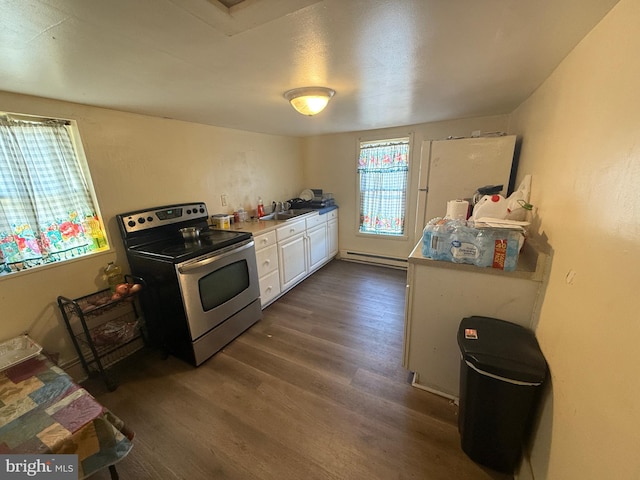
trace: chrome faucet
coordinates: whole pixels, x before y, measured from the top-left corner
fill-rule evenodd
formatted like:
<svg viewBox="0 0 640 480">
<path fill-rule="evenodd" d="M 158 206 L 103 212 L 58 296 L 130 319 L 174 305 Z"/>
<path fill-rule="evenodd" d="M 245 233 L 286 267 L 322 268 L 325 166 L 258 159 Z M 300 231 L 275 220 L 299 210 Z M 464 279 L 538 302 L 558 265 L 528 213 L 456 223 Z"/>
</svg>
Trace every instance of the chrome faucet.
<svg viewBox="0 0 640 480">
<path fill-rule="evenodd" d="M 288 202 L 276 202 L 274 201 L 272 205 L 272 210 L 274 213 L 287 211 L 291 208 L 291 204 Z"/>
</svg>

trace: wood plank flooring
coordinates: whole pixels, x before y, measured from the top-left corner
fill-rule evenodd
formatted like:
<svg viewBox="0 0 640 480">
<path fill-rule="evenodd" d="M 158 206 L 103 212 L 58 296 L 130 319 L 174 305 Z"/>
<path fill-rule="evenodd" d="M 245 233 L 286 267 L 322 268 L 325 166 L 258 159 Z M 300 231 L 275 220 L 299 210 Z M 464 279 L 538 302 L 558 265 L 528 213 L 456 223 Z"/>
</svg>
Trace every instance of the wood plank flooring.
<svg viewBox="0 0 640 480">
<path fill-rule="evenodd" d="M 83 385 L 136 432 L 133 451 L 116 466 L 122 479 L 319 480 L 373 480 L 378 479 L 475 480 L 512 478 L 475 465 L 461 450 L 457 424 L 457 407 L 447 400 L 410 386 L 410 374 L 401 367 L 405 284 L 405 271 L 334 260 L 263 311 L 264 318 L 197 369 L 173 357 L 162 359 L 156 351 L 146 350 L 122 362 L 116 372 L 121 386 L 109 393 L 98 380 L 91 379 Z M 93 475 L 92 480 L 109 479 L 107 470 Z"/>
</svg>

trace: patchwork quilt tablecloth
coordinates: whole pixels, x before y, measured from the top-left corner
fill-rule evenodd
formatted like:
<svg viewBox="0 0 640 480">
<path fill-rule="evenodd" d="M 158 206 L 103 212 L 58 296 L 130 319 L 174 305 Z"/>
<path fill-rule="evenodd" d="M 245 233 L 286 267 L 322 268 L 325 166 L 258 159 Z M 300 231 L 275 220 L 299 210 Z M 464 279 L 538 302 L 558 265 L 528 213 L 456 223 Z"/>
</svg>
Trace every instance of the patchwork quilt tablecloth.
<svg viewBox="0 0 640 480">
<path fill-rule="evenodd" d="M 103 468 L 114 464 L 126 456 L 132 447 L 133 432 L 126 428 L 123 422 L 99 403 L 85 390 L 75 383 L 66 373 L 42 355 L 38 355 L 0 373 L 0 454 L 78 454 L 79 478 L 85 478 Z"/>
</svg>

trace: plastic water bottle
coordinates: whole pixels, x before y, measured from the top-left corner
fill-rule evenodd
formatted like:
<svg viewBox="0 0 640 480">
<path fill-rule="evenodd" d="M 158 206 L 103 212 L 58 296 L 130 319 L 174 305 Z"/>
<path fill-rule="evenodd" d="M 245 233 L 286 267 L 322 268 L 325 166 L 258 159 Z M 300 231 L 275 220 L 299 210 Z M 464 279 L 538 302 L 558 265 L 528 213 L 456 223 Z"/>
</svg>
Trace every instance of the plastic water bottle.
<svg viewBox="0 0 640 480">
<path fill-rule="evenodd" d="M 108 285 L 111 291 L 115 293 L 115 287 L 119 284 L 124 283 L 124 277 L 121 268 L 113 262 L 109 262 L 107 266 L 104 269 L 104 274 Z"/>
<path fill-rule="evenodd" d="M 479 267 L 491 267 L 493 263 L 495 240 L 494 230 L 490 229 L 478 229 L 476 236 L 476 245 L 478 249 L 478 256 L 473 264 Z"/>
<path fill-rule="evenodd" d="M 481 267 L 491 267 L 507 271 L 515 271 L 517 264 L 520 247 L 520 243 L 521 233 L 515 230 L 485 229 L 478 229 L 477 243 L 480 253 L 475 265 Z"/>
<path fill-rule="evenodd" d="M 479 250 L 477 244 L 477 230 L 461 223 L 455 226 L 450 236 L 450 244 L 451 262 L 458 263 L 475 264 L 476 261 L 479 255 Z"/>
<path fill-rule="evenodd" d="M 423 241 L 422 250 L 423 256 L 436 260 L 442 260 L 447 258 L 446 251 L 447 249 L 446 244 L 448 241 L 447 225 L 450 220 L 437 217 L 428 222 L 423 232 Z"/>
<path fill-rule="evenodd" d="M 520 241 L 522 236 L 520 233 L 514 232 L 509 233 L 504 270 L 507 271 L 516 271 L 517 263 L 521 245 Z"/>
<path fill-rule="evenodd" d="M 427 223 L 423 231 L 422 242 L 422 253 L 424 257 L 428 258 L 432 258 L 431 247 L 432 238 L 433 232 L 436 222 L 440 220 L 439 217 L 431 220 Z"/>
<path fill-rule="evenodd" d="M 466 228 L 466 221 L 462 220 L 443 218 L 437 218 L 428 222 L 423 233 L 423 246 L 422 248 L 423 256 L 436 260 L 447 261 L 455 261 L 453 258 L 453 242 L 456 241 L 456 231 Z"/>
</svg>

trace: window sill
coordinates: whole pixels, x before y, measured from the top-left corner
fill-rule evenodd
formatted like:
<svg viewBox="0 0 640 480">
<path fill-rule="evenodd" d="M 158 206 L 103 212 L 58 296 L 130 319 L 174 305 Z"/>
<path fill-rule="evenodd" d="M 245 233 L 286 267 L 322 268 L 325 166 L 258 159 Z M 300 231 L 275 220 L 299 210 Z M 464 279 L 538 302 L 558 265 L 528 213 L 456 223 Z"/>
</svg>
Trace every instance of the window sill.
<svg viewBox="0 0 640 480">
<path fill-rule="evenodd" d="M 372 234 L 373 233 L 363 233 L 357 230 L 356 236 L 361 238 L 376 239 L 393 240 L 408 241 L 410 237 L 406 234 L 400 235 Z"/>
<path fill-rule="evenodd" d="M 107 254 L 113 254 L 115 248 L 107 247 L 102 250 L 97 251 L 79 256 L 78 257 L 61 261 L 49 263 L 44 265 L 39 265 L 18 271 L 14 271 L 6 273 L 0 273 L 0 282 L 10 278 L 16 278 L 33 273 L 42 272 L 49 269 L 62 267 L 81 261 L 86 261 L 86 260 Z"/>
</svg>

